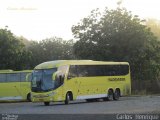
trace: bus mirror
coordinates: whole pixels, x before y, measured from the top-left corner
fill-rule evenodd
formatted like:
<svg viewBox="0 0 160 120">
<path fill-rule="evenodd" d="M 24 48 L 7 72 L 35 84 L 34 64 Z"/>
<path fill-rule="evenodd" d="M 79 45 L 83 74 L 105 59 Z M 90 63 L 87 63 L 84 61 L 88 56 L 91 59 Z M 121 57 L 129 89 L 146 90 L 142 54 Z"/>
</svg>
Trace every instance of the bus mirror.
<svg viewBox="0 0 160 120">
<path fill-rule="evenodd" d="M 61 71 L 59 71 L 55 72 L 52 76 L 52 80 L 55 80 L 57 84 L 57 86 L 59 86 L 63 84 L 65 76 L 64 75 Z"/>
<path fill-rule="evenodd" d="M 32 77 L 32 73 L 28 73 L 26 76 L 26 82 L 30 82 Z"/>
<path fill-rule="evenodd" d="M 60 84 L 63 84 L 64 80 L 65 79 L 64 74 L 59 75 L 59 78 L 58 78 L 60 82 Z"/>
<path fill-rule="evenodd" d="M 52 80 L 58 80 L 60 77 L 61 76 L 64 74 L 60 71 L 56 71 L 58 72 L 53 73 L 52 78 Z"/>
<path fill-rule="evenodd" d="M 52 80 L 56 80 L 57 78 L 57 72 L 55 72 L 54 74 L 53 72 L 52 79 Z"/>
</svg>

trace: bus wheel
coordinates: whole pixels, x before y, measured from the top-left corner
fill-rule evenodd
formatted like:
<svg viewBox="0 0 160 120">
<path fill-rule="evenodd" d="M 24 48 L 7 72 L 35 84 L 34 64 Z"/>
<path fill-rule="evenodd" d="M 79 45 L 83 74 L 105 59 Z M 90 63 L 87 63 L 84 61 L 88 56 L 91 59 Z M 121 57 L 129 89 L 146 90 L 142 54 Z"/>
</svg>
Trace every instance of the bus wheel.
<svg viewBox="0 0 160 120">
<path fill-rule="evenodd" d="M 69 91 L 66 95 L 65 104 L 69 104 L 69 101 L 71 100 L 70 97 Z"/>
<path fill-rule="evenodd" d="M 113 90 L 109 89 L 108 92 L 107 100 L 110 101 L 114 100 L 113 99 Z"/>
<path fill-rule="evenodd" d="M 45 107 L 46 106 L 49 106 L 50 104 L 50 102 L 44 102 Z"/>
<path fill-rule="evenodd" d="M 28 93 L 27 96 L 27 101 L 31 102 L 31 93 Z"/>
<path fill-rule="evenodd" d="M 113 95 L 113 99 L 115 100 L 119 100 L 120 94 L 120 90 L 118 89 L 116 89 Z"/>
</svg>

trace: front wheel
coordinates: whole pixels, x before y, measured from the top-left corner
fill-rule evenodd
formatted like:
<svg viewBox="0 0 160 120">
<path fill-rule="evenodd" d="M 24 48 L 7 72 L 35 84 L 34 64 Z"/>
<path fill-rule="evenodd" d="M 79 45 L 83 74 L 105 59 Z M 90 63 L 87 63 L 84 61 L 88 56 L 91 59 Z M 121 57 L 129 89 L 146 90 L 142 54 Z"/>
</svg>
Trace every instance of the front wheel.
<svg viewBox="0 0 160 120">
<path fill-rule="evenodd" d="M 45 107 L 46 106 L 49 106 L 50 104 L 50 102 L 44 102 Z"/>
<path fill-rule="evenodd" d="M 27 96 L 27 101 L 31 102 L 31 93 L 28 93 Z"/>
<path fill-rule="evenodd" d="M 65 104 L 69 104 L 70 99 L 71 101 L 69 93 L 66 94 Z"/>
</svg>

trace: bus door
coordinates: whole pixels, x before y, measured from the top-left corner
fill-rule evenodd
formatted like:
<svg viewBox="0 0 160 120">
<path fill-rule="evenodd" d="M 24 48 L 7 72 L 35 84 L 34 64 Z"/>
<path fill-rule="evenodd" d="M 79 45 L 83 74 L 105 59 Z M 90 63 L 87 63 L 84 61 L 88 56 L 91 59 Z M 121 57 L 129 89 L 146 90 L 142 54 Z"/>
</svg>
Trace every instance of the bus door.
<svg viewBox="0 0 160 120">
<path fill-rule="evenodd" d="M 79 91 L 80 86 L 80 82 L 78 76 L 77 70 L 77 66 L 75 65 L 70 65 L 70 66 L 67 78 L 67 87 L 69 90 L 70 88 L 73 93 L 73 96 L 76 96 L 80 94 L 80 89 Z"/>
</svg>

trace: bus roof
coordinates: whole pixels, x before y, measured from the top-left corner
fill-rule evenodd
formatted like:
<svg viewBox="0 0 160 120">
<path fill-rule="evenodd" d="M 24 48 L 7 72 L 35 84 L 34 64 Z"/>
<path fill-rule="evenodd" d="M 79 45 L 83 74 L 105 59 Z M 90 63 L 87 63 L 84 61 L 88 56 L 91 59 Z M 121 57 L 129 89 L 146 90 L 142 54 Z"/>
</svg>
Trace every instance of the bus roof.
<svg viewBox="0 0 160 120">
<path fill-rule="evenodd" d="M 50 61 L 42 63 L 36 66 L 35 69 L 48 69 L 53 68 L 64 65 L 101 65 L 99 64 L 104 65 L 104 64 L 107 65 L 114 65 L 118 64 L 116 65 L 120 64 L 129 65 L 129 63 L 127 62 L 118 62 L 104 61 L 100 61 L 86 60 L 57 60 L 53 61 Z"/>
<path fill-rule="evenodd" d="M 28 72 L 32 72 L 32 70 L 25 70 L 19 71 L 7 70 L 0 70 L 0 73 L 19 73 Z"/>
<path fill-rule="evenodd" d="M 5 69 L 7 70 L 0 70 L 0 72 L 10 72 L 14 70 L 9 69 Z"/>
</svg>

